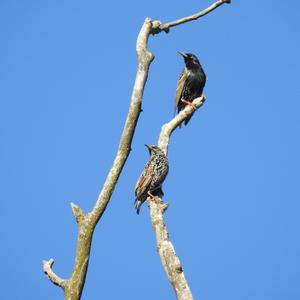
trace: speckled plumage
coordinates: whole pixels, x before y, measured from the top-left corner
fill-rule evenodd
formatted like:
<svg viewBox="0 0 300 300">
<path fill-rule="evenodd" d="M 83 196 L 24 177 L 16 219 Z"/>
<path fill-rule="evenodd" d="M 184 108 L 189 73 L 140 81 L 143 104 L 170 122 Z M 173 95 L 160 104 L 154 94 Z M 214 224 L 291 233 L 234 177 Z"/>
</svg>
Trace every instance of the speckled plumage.
<svg viewBox="0 0 300 300">
<path fill-rule="evenodd" d="M 186 101 L 191 102 L 198 97 L 202 95 L 203 91 L 206 81 L 206 76 L 204 71 L 198 59 L 195 55 L 190 53 L 186 53 L 179 51 L 179 54 L 183 56 L 186 66 L 181 73 L 178 82 L 176 90 L 175 103 L 175 111 L 177 110 L 178 113 L 185 108 L 187 104 L 181 101 L 182 100 Z M 185 118 L 184 124 L 187 125 L 192 116 L 192 115 L 186 119 Z"/>
<path fill-rule="evenodd" d="M 147 198 L 149 196 L 148 193 L 149 192 L 155 196 L 163 196 L 162 185 L 167 175 L 169 167 L 168 164 L 168 160 L 166 156 L 162 150 L 157 146 L 153 146 L 145 145 L 148 149 L 151 156 L 149 160 L 145 166 L 136 184 L 135 191 L 135 197 L 136 195 L 135 203 L 135 207 L 138 215 L 139 214 L 140 208 L 143 203 Z"/>
</svg>

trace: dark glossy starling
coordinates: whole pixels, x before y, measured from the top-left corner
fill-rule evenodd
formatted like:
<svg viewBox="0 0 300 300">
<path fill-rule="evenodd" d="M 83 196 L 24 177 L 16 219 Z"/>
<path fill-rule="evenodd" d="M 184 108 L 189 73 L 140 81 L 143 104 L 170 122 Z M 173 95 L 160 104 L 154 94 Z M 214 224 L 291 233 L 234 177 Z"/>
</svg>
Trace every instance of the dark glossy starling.
<svg viewBox="0 0 300 300">
<path fill-rule="evenodd" d="M 198 59 L 195 55 L 190 53 L 186 53 L 179 51 L 178 53 L 183 56 L 186 66 L 183 70 L 179 78 L 176 90 L 175 103 L 175 113 L 177 108 L 178 113 L 186 107 L 186 105 L 192 105 L 191 102 L 198 97 L 202 95 L 203 91 L 206 81 L 206 76 Z M 193 114 L 185 120 L 183 124 L 187 125 Z"/>
<path fill-rule="evenodd" d="M 145 167 L 136 184 L 135 191 L 135 195 L 136 197 L 135 202 L 135 206 L 137 214 L 139 214 L 140 208 L 142 204 L 147 198 L 149 196 L 153 198 L 156 196 L 160 197 L 163 196 L 162 185 L 167 175 L 168 171 L 168 160 L 166 156 L 162 150 L 157 146 L 151 145 L 145 145 L 148 149 L 151 156 Z"/>
</svg>

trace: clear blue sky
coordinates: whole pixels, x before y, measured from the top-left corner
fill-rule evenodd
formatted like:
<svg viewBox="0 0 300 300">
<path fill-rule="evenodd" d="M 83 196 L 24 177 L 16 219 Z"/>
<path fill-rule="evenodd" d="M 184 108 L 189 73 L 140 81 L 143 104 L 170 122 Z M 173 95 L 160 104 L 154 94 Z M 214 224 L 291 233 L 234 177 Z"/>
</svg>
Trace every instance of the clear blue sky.
<svg viewBox="0 0 300 300">
<path fill-rule="evenodd" d="M 299 68 L 300 36 L 299 1 L 234 1 L 200 20 L 175 28 L 168 34 L 151 37 L 149 47 L 156 57 L 152 65 L 144 97 L 143 109 L 133 142 L 133 149 L 105 214 L 95 231 L 88 274 L 82 300 L 103 299 L 175 299 L 158 258 L 147 206 L 143 205 L 140 216 L 136 215 L 133 207 L 135 183 L 148 157 L 144 143 L 156 143 L 161 125 L 172 117 L 175 86 L 184 63 L 176 50 L 192 52 L 198 56 L 208 76 L 205 92 L 208 99 L 203 108 L 198 111 L 188 126 L 176 131 L 172 137 L 169 155 L 170 172 L 164 186 L 165 198 L 170 204 L 166 220 L 173 241 L 196 299 L 215 300 L 300 300 L 300 294 L 300 162 L 299 120 L 300 100 Z M 127 111 L 136 70 L 135 51 L 136 36 L 145 17 L 169 21 L 194 13 L 213 1 L 12 1 L 2 0 L 0 4 L 0 56 L 1 212 L 1 298 L 17 300 L 62 299 L 63 293 L 44 277 L 40 261 L 53 257 L 56 261 L 53 270 L 62 277 L 68 277 L 72 269 L 75 250 L 77 229 L 69 204 L 74 201 L 87 211 L 91 209 L 113 160 Z"/>
</svg>

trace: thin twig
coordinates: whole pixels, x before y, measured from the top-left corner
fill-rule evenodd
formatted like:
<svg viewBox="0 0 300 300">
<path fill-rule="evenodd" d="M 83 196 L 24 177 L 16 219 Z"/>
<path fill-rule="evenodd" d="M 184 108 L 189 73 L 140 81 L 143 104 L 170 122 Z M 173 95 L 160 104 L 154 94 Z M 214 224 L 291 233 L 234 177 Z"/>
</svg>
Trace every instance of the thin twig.
<svg viewBox="0 0 300 300">
<path fill-rule="evenodd" d="M 162 126 L 158 142 L 159 147 L 167 154 L 168 153 L 168 149 L 169 141 L 171 135 L 176 128 L 181 125 L 181 123 L 195 111 L 194 107 L 199 108 L 202 106 L 205 100 L 205 96 L 201 96 L 193 100 L 193 106 L 188 105 L 184 108 L 186 109 L 181 110 L 179 114 L 175 116 L 172 120 Z"/>
<path fill-rule="evenodd" d="M 51 282 L 56 285 L 59 286 L 64 289 L 64 288 L 66 284 L 66 280 L 63 279 L 56 275 L 52 269 L 52 265 L 54 264 L 54 259 L 51 259 L 47 261 L 43 261 L 43 268 L 44 272 Z"/>
<path fill-rule="evenodd" d="M 167 23 L 163 24 L 159 23 L 156 23 L 153 29 L 153 34 L 156 34 L 162 31 L 168 33 L 171 27 L 177 26 L 182 24 L 185 23 L 199 19 L 199 18 L 204 16 L 211 12 L 223 4 L 229 4 L 232 2 L 229 0 L 219 0 L 211 5 L 207 8 L 195 14 Z"/>
</svg>

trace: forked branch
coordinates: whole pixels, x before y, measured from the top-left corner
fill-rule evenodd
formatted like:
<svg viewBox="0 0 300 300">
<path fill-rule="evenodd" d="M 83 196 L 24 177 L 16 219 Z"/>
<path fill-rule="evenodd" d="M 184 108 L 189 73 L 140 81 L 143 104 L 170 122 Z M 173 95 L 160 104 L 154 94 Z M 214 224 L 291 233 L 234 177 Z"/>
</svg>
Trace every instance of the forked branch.
<svg viewBox="0 0 300 300">
<path fill-rule="evenodd" d="M 143 93 L 148 76 L 150 65 L 154 58 L 154 56 L 148 49 L 147 45 L 150 34 L 155 34 L 163 31 L 168 32 L 170 27 L 173 27 L 189 21 L 195 20 L 208 13 L 224 3 L 229 3 L 230 1 L 219 0 L 208 8 L 195 15 L 162 25 L 160 21 L 153 21 L 148 18 L 144 21 L 136 42 L 136 50 L 138 63 L 136 76 L 131 99 L 129 110 L 120 141 L 119 147 L 114 161 L 98 198 L 92 211 L 88 213 L 84 213 L 80 207 L 74 204 L 71 204 L 74 215 L 78 225 L 78 233 L 76 255 L 72 274 L 70 278 L 65 280 L 61 279 L 53 272 L 51 268 L 54 261 L 52 259 L 43 263 L 44 272 L 53 283 L 63 288 L 65 297 L 65 300 L 80 300 L 86 277 L 93 233 L 97 223 L 105 211 L 125 163 L 130 153 L 132 140 L 141 110 Z M 185 113 L 189 113 L 190 108 L 187 108 L 176 117 L 175 126 L 178 126 L 176 122 L 183 118 Z M 162 138 L 161 144 L 167 152 L 168 142 L 166 138 Z M 171 130 L 170 133 L 166 133 L 166 137 L 170 135 L 174 129 L 169 129 L 174 125 L 170 127 L 166 127 L 166 131 Z M 187 300 L 193 298 L 178 298 Z"/>
</svg>

